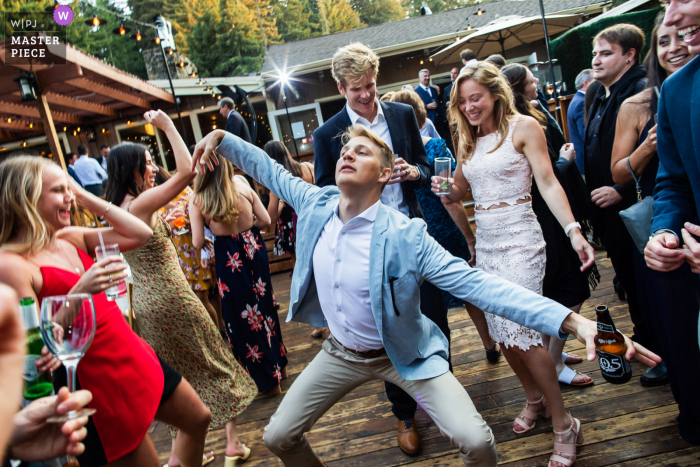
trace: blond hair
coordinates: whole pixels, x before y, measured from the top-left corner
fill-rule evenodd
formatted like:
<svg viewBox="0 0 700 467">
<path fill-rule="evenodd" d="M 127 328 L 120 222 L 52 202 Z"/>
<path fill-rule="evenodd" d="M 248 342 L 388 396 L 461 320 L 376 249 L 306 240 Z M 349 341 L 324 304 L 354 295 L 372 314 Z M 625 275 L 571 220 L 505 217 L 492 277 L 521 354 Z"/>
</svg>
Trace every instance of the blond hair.
<svg viewBox="0 0 700 467">
<path fill-rule="evenodd" d="M 461 164 L 473 156 L 476 145 L 478 128 L 470 124 L 465 115 L 461 112 L 459 103 L 460 97 L 460 87 L 465 82 L 471 80 L 487 88 L 491 95 L 496 98 L 493 110 L 493 115 L 500 138 L 499 142 L 490 152 L 497 150 L 504 143 L 509 131 L 509 124 L 511 117 L 518 114 L 514 104 L 513 94 L 508 81 L 495 65 L 485 60 L 465 67 L 455 81 L 448 111 L 450 122 L 457 126 L 457 134 L 459 138 L 458 153 L 458 160 Z"/>
<path fill-rule="evenodd" d="M 356 42 L 338 49 L 332 58 L 331 71 L 333 78 L 345 88 L 348 81 L 359 81 L 369 69 L 373 69 L 375 80 L 379 72 L 379 57 L 373 52 L 371 48 L 359 42 Z"/>
<path fill-rule="evenodd" d="M 39 157 L 26 155 L 10 158 L 0 164 L 0 232 L 0 250 L 9 251 L 22 254 L 32 254 L 48 246 L 52 239 L 55 229 L 43 220 L 37 208 L 43 186 L 43 174 L 46 167 L 53 165 L 52 161 Z"/>
<path fill-rule="evenodd" d="M 390 101 L 406 104 L 413 108 L 419 128 L 423 128 L 425 124 L 427 116 L 425 105 L 419 95 L 412 89 L 411 90 L 405 89 L 407 90 L 398 91 L 391 93 Z"/>
<path fill-rule="evenodd" d="M 361 125 L 360 124 L 349 126 L 341 138 L 343 145 L 347 144 L 352 139 L 358 137 L 365 137 L 369 139 L 377 146 L 379 147 L 381 152 L 379 156 L 380 166 L 383 169 L 389 167 L 393 173 L 394 167 L 394 155 L 388 144 L 384 141 L 374 132 Z"/>
<path fill-rule="evenodd" d="M 232 224 L 237 222 L 239 216 L 238 201 L 238 195 L 235 182 L 233 181 L 234 171 L 233 165 L 225 158 L 219 157 L 219 164 L 214 166 L 214 171 L 206 171 L 197 175 L 194 181 L 194 195 L 193 202 L 201 211 L 202 215 L 212 221 L 227 224 Z"/>
</svg>

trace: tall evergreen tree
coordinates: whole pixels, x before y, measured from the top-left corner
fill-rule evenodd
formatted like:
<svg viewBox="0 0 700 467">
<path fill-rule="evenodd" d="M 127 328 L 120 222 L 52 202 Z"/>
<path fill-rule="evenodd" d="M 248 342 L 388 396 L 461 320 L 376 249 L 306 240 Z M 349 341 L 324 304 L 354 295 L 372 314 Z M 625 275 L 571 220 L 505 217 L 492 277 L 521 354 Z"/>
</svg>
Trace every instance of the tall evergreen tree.
<svg viewBox="0 0 700 467">
<path fill-rule="evenodd" d="M 407 16 L 411 17 L 420 16 L 420 10 L 423 2 L 425 2 L 434 14 L 435 13 L 451 10 L 464 7 L 475 2 L 475 0 L 401 0 L 401 4 Z"/>
<path fill-rule="evenodd" d="M 383 24 L 388 22 L 405 18 L 405 14 L 400 2 L 396 0 L 350 0 L 350 4 L 354 10 L 358 13 L 361 22 L 368 26 Z"/>
<path fill-rule="evenodd" d="M 45 8 L 53 4 L 53 0 L 36 0 L 32 1 L 22 0 L 2 0 L 2 9 L 3 13 L 28 12 L 44 12 Z M 9 21 L 7 21 L 7 16 L 5 16 L 5 27 L 3 31 L 0 31 L 0 35 L 4 38 L 4 33 L 8 36 L 12 34 L 13 28 Z"/>
<path fill-rule="evenodd" d="M 325 9 L 325 13 L 328 26 L 328 33 L 331 34 L 359 28 L 364 26 L 360 20 L 360 17 L 357 11 L 355 11 L 347 0 L 318 0 L 319 6 L 323 2 Z"/>
<path fill-rule="evenodd" d="M 321 34 L 321 27 L 318 12 L 314 10 L 309 0 L 278 0 L 273 5 L 277 29 L 283 42 L 291 42 L 317 36 Z"/>
</svg>

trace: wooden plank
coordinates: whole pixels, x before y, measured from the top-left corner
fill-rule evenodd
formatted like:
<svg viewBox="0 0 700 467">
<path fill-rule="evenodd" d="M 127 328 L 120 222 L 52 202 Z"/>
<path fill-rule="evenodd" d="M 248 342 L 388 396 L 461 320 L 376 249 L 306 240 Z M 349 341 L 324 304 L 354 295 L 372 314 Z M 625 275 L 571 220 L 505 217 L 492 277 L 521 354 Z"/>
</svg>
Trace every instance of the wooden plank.
<svg viewBox="0 0 700 467">
<path fill-rule="evenodd" d="M 76 99 L 50 92 L 45 94 L 46 99 L 48 103 L 76 109 L 82 111 L 114 117 L 118 117 L 118 112 L 110 107 L 83 100 Z"/>
<path fill-rule="evenodd" d="M 13 103 L 12 102 L 0 101 L 0 113 L 40 119 L 40 113 L 37 107 L 33 107 L 28 105 Z M 80 117 L 65 113 L 51 110 L 51 114 L 55 122 L 59 122 L 73 124 L 82 124 L 82 120 Z"/>
<path fill-rule="evenodd" d="M 0 128 L 14 131 L 25 132 L 39 132 L 43 131 L 43 126 L 39 123 L 34 123 L 33 128 L 29 128 L 27 121 L 19 121 L 14 119 L 10 122 L 3 118 L 4 119 L 0 119 Z"/>
<path fill-rule="evenodd" d="M 46 95 L 42 94 L 38 97 L 39 105 L 39 110 L 43 124 L 50 148 L 54 157 L 57 157 L 60 164 L 64 171 L 68 171 L 67 170 L 61 147 L 59 143 L 49 105 L 49 103 Z"/>
<path fill-rule="evenodd" d="M 66 65 L 56 66 L 35 72 L 35 76 L 39 87 L 39 92 L 46 92 L 52 84 L 61 83 L 67 80 L 78 77 L 83 75 L 82 69 L 79 65 L 72 63 L 67 63 Z"/>
<path fill-rule="evenodd" d="M 90 91 L 103 96 L 149 110 L 152 109 L 151 103 L 147 100 L 116 89 L 85 78 L 76 78 L 74 79 L 66 80 L 65 83 L 74 87 Z"/>
</svg>

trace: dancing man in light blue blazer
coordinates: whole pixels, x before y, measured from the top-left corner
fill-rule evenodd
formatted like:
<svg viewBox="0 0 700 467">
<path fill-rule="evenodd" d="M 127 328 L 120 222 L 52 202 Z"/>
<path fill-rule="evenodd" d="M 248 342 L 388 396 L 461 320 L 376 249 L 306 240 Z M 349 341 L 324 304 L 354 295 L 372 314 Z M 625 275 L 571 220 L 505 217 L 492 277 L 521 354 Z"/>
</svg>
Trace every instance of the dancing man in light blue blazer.
<svg viewBox="0 0 700 467">
<path fill-rule="evenodd" d="M 365 382 L 380 379 L 394 383 L 413 396 L 460 453 L 466 466 L 497 466 L 497 453 L 493 434 L 476 409 L 464 388 L 447 368 L 448 341 L 436 325 L 420 313 L 419 286 L 425 280 L 489 313 L 493 313 L 562 340 L 571 332 L 586 344 L 589 361 L 595 357 L 596 324 L 560 305 L 501 278 L 470 267 L 464 260 L 453 257 L 427 233 L 425 221 L 405 216 L 380 202 L 381 192 L 393 173 L 394 156 L 389 146 L 375 134 L 362 126 L 349 127 L 336 168 L 336 186 L 316 187 L 291 174 L 256 147 L 219 130 L 210 133 L 196 147 L 192 165 L 215 171 L 215 150 L 293 207 L 298 216 L 296 253 L 297 257 L 291 288 L 288 319 L 331 329 L 331 337 L 323 343 L 323 348 L 292 385 L 265 429 L 264 444 L 289 467 L 320 467 L 325 465 L 315 454 L 304 435 L 320 417 L 345 395 Z M 653 366 L 660 358 L 627 339 L 627 359 L 634 357 Z"/>
</svg>

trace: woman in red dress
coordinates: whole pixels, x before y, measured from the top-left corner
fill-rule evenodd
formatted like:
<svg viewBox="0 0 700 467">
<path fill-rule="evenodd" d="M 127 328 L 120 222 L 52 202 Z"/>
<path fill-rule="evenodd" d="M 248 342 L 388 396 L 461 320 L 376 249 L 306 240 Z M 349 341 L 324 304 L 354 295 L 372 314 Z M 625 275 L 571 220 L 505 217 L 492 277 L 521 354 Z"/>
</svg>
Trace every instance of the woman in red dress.
<svg viewBox="0 0 700 467">
<path fill-rule="evenodd" d="M 85 453 L 78 457 L 81 466 L 160 466 L 158 456 L 146 431 L 154 418 L 180 428 L 176 449 L 183 466 L 202 466 L 206 430 L 212 416 L 187 381 L 171 368 L 161 362 L 150 347 L 130 329 L 114 301 L 107 301 L 104 290 L 125 278 L 125 267 L 119 257 L 113 256 L 94 262 L 90 257 L 100 243 L 97 229 L 70 227 L 70 211 L 73 200 L 108 221 L 113 227 L 101 229 L 105 244 L 119 244 L 121 251 L 133 249 L 147 242 L 153 233 L 149 227 L 132 215 L 84 191 L 55 164 L 39 157 L 23 156 L 9 159 L 0 165 L 0 281 L 11 285 L 20 297 L 32 297 L 39 302 L 46 296 L 74 293 L 91 293 L 95 306 L 97 328 L 93 342 L 77 367 L 78 385 L 94 394 L 89 407 L 97 409 L 89 422 Z M 44 357 L 37 362 L 40 371 L 56 370 L 61 364 L 44 349 Z"/>
</svg>

